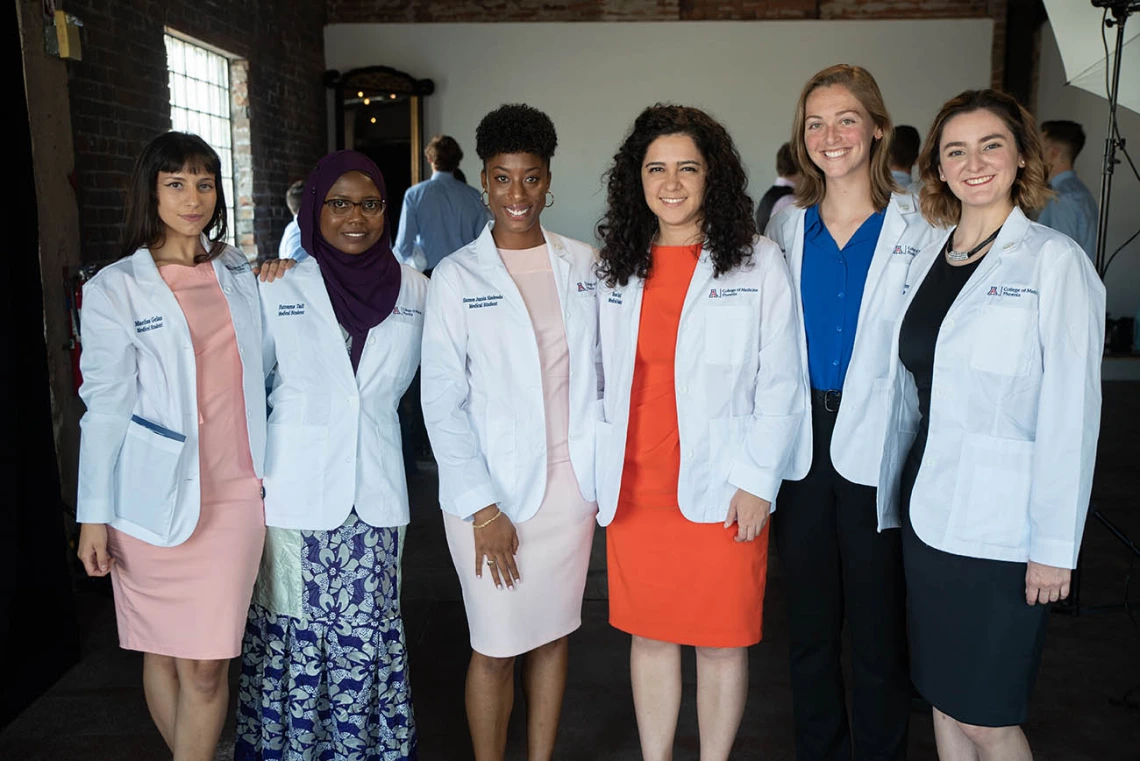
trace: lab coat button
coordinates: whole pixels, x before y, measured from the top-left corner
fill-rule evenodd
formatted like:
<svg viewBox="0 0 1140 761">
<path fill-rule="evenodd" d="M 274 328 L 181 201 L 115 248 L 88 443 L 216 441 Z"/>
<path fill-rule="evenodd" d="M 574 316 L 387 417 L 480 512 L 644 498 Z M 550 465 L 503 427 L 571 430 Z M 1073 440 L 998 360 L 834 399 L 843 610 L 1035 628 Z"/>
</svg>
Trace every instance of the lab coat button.
<svg viewBox="0 0 1140 761">
<path fill-rule="evenodd" d="M 229 286 L 224 286 L 223 290 L 226 294 L 232 293 L 232 288 Z"/>
</svg>

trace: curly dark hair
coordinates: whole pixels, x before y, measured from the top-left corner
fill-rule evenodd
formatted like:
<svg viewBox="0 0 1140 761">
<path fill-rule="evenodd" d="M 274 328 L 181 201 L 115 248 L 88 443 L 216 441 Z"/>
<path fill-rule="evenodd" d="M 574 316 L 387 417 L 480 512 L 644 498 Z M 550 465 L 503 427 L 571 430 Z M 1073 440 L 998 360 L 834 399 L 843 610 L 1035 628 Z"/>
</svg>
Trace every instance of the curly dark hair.
<svg viewBox="0 0 1140 761">
<path fill-rule="evenodd" d="M 638 117 L 607 171 L 607 208 L 597 227 L 597 234 L 602 243 L 598 273 L 609 286 L 626 285 L 631 276 L 647 277 L 652 266 L 650 248 L 658 229 L 658 220 L 646 203 L 641 179 L 642 165 L 650 144 L 659 137 L 682 134 L 691 137 L 704 158 L 708 168 L 702 211 L 705 246 L 711 251 L 716 277 L 750 260 L 757 229 L 752 213 L 753 203 L 747 192 L 747 177 L 739 154 L 729 134 L 721 124 L 700 109 L 659 103 L 644 110 Z"/>
<path fill-rule="evenodd" d="M 524 104 L 505 104 L 483 117 L 476 130 L 476 154 L 484 162 L 499 154 L 530 153 L 539 156 L 548 166 L 557 146 L 557 136 L 553 123 L 544 112 Z"/>
</svg>

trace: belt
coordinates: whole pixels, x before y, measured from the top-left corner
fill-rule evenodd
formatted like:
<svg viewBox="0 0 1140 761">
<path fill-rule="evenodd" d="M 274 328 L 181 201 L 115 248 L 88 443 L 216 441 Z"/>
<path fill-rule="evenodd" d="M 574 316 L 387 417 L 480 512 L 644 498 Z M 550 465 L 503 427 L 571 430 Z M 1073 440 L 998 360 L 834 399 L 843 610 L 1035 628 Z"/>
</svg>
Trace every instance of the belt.
<svg viewBox="0 0 1140 761">
<path fill-rule="evenodd" d="M 830 413 L 837 413 L 840 407 L 841 398 L 842 394 L 841 390 L 824 390 L 812 389 L 811 392 L 813 405 L 822 405 L 823 409 Z"/>
</svg>

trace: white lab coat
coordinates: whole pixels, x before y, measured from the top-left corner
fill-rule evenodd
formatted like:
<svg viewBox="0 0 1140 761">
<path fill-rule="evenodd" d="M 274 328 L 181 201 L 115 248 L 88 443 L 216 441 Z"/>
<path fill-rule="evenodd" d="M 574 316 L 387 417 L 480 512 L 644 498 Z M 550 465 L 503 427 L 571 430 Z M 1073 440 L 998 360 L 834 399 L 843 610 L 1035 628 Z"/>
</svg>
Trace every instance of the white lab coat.
<svg viewBox="0 0 1140 761">
<path fill-rule="evenodd" d="M 80 365 L 83 381 L 79 393 L 87 408 L 81 422 L 77 522 L 106 524 L 156 546 L 175 546 L 189 538 L 197 525 L 200 507 L 197 382 L 195 353 L 188 325 L 178 301 L 161 276 L 149 250 L 144 248 L 104 268 L 84 286 L 81 316 L 82 346 Z M 261 475 L 265 441 L 265 396 L 262 363 L 262 334 L 256 280 L 244 255 L 230 246 L 211 263 L 228 305 L 242 365 L 242 381 L 251 458 L 256 475 Z"/>
<path fill-rule="evenodd" d="M 284 277 L 261 285 L 262 312 L 265 326 L 267 371 L 273 366 L 264 481 L 266 524 L 275 527 L 310 530 L 331 530 L 343 524 L 354 506 L 360 519 L 373 526 L 392 527 L 409 523 L 409 505 L 397 408 L 418 367 L 428 279 L 403 264 L 401 286 L 392 314 L 370 330 L 355 373 L 317 261 L 305 253 Z"/>
<path fill-rule="evenodd" d="M 1015 207 L 993 245 L 950 308 L 938 333 L 927 445 L 911 498 L 911 519 L 916 534 L 929 545 L 952 554 L 1016 562 L 1032 561 L 1056 567 L 1075 568 L 1090 496 L 1101 407 L 1100 373 L 1105 321 L 1105 289 L 1083 250 L 1066 236 L 1030 221 Z M 904 305 L 894 328 L 889 373 L 889 420 L 878 491 L 879 525 L 899 525 L 898 507 L 900 475 L 920 421 L 915 381 L 899 360 L 898 345 L 903 315 L 946 241 L 945 232 L 920 253 L 912 268 Z"/>
<path fill-rule="evenodd" d="M 778 248 L 762 236 L 755 241 L 752 260 L 715 279 L 710 251 L 702 250 L 683 304 L 676 345 L 675 388 L 681 455 L 677 500 L 682 514 L 691 521 L 702 523 L 723 522 L 737 488 L 773 502 L 782 479 L 786 477 L 807 394 L 799 353 L 802 342 L 787 268 Z M 616 512 L 624 467 L 631 395 L 645 281 L 634 275 L 625 286 L 598 284 L 599 328 L 605 386 L 601 420 L 597 424 L 596 478 L 600 525 L 609 525 Z"/>
<path fill-rule="evenodd" d="M 889 203 L 872 259 L 861 301 L 852 353 L 842 390 L 842 398 L 833 433 L 830 451 L 833 465 L 838 473 L 850 482 L 872 486 L 877 485 L 887 412 L 886 380 L 891 331 L 902 301 L 905 278 L 915 255 L 940 233 L 922 217 L 914 197 L 904 194 L 894 194 Z M 802 374 L 808 380 L 808 357 L 801 291 L 806 208 L 792 207 L 774 218 L 768 226 L 768 233 L 785 252 L 791 275 L 800 325 Z M 808 474 L 812 463 L 813 439 L 809 396 L 806 401 L 789 480 L 800 480 Z"/>
<path fill-rule="evenodd" d="M 432 272 L 424 332 L 421 389 L 424 417 L 438 466 L 441 509 L 463 519 L 494 503 L 516 524 L 531 518 L 539 508 L 546 490 L 547 462 L 546 421 L 538 347 L 529 313 L 518 289 L 498 254 L 492 234 L 492 221 L 475 241 L 442 260 Z M 598 395 L 595 251 L 589 245 L 544 230 L 564 322 L 569 354 L 569 454 L 583 500 L 594 500 L 594 425 Z"/>
</svg>

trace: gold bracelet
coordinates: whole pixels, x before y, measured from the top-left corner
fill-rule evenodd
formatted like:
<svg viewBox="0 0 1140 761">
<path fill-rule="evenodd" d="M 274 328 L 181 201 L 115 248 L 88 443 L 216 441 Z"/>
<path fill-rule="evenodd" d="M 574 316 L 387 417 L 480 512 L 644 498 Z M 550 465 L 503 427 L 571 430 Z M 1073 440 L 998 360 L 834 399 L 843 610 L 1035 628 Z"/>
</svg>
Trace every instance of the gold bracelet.
<svg viewBox="0 0 1140 761">
<path fill-rule="evenodd" d="M 498 509 L 498 512 L 491 518 L 484 522 L 480 524 L 473 524 L 473 529 L 480 529 L 484 528 L 490 524 L 503 514 L 501 509 Z"/>
</svg>

